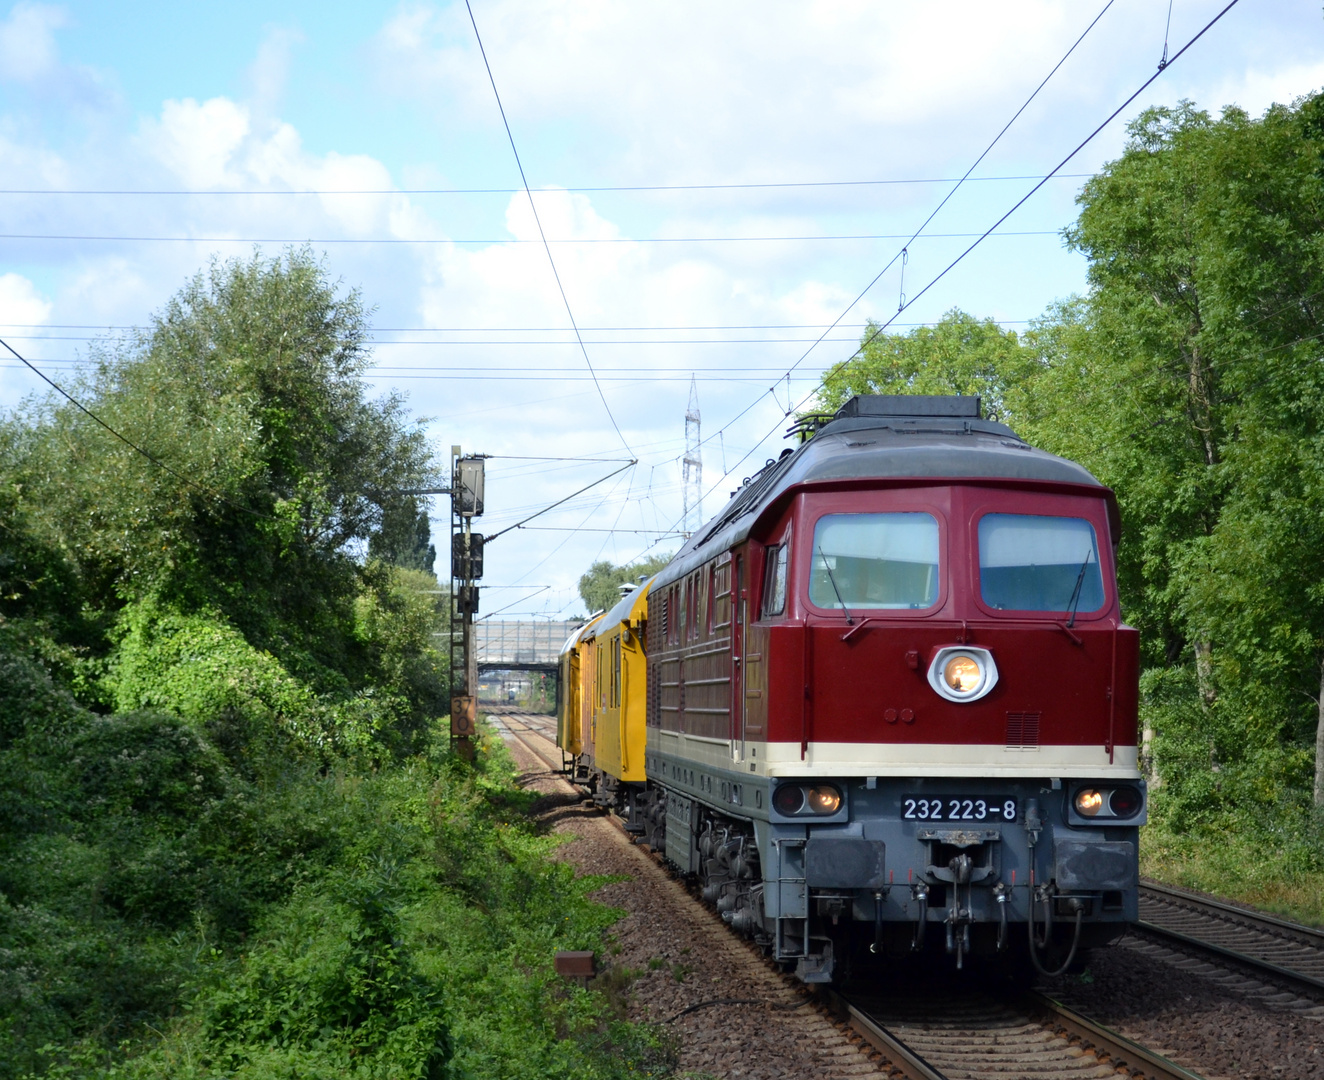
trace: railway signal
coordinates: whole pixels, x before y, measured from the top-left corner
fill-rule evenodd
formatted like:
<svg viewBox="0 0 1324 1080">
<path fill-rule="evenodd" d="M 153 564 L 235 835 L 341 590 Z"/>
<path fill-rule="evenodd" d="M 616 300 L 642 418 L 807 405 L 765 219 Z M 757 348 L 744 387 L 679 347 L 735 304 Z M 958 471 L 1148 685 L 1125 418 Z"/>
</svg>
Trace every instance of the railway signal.
<svg viewBox="0 0 1324 1080">
<path fill-rule="evenodd" d="M 451 737 L 453 747 L 465 760 L 471 760 L 474 752 L 477 692 L 477 657 L 474 645 L 474 621 L 479 605 L 479 589 L 475 582 L 482 578 L 484 537 L 472 530 L 473 518 L 483 514 L 485 478 L 485 455 L 462 455 L 460 446 L 452 446 L 452 496 L 451 579 L 452 613 L 450 626 Z"/>
</svg>

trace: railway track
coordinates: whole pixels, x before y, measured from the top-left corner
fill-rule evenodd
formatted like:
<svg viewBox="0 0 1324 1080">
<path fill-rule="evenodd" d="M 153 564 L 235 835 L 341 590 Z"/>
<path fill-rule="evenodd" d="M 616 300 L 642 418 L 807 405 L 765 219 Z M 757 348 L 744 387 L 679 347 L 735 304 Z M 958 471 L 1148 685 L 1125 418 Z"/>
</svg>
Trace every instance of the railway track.
<svg viewBox="0 0 1324 1080">
<path fill-rule="evenodd" d="M 1324 932 L 1206 898 L 1188 891 L 1148 882 L 1140 889 L 1140 931 L 1164 942 L 1176 944 L 1271 976 L 1318 1002 L 1324 992 Z"/>
<path fill-rule="evenodd" d="M 1152 1080 L 1201 1080 L 1196 1074 L 1078 1014 L 1050 998 L 1037 993 L 1023 994 L 1010 1001 L 964 987 L 946 992 L 907 993 L 904 997 L 887 997 L 865 991 L 840 992 L 819 988 L 815 995 L 828 1013 L 849 1026 L 887 1060 L 894 1072 L 914 1080 L 1001 1080 L 1031 1076 L 1038 1080 L 1087 1080 L 1121 1075 Z M 553 771 L 561 770 L 560 751 L 554 749 L 555 723 L 547 718 L 520 713 L 492 711 L 489 719 Z"/>
<path fill-rule="evenodd" d="M 839 1013 L 847 1014 L 854 1029 L 914 1080 L 1006 1080 L 1013 1077 L 1033 1077 L 1037 1080 L 1080 1080 L 1124 1076 L 1154 1080 L 1200 1080 L 1199 1076 L 1160 1055 L 1076 1013 L 1045 995 L 1031 992 L 1011 1001 L 964 989 L 959 995 L 935 993 L 908 994 L 904 997 L 880 997 L 875 994 L 827 992 Z"/>
<path fill-rule="evenodd" d="M 560 750 L 555 743 L 556 724 L 554 719 L 540 715 L 513 711 L 504 711 L 500 706 L 484 711 L 496 727 L 517 740 L 537 758 L 545 763 L 553 773 L 564 772 L 565 762 Z M 546 743 L 551 743 L 552 751 L 546 749 Z M 530 734 L 534 738 L 525 738 Z"/>
</svg>

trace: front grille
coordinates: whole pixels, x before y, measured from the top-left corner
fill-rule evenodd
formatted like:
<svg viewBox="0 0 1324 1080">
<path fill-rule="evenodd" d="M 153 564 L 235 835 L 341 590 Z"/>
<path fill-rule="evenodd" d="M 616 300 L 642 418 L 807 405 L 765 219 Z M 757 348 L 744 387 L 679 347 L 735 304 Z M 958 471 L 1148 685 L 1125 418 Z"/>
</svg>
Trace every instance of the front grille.
<svg viewBox="0 0 1324 1080">
<path fill-rule="evenodd" d="M 1038 749 L 1041 712 L 1007 712 L 1006 745 L 1007 749 Z"/>
</svg>

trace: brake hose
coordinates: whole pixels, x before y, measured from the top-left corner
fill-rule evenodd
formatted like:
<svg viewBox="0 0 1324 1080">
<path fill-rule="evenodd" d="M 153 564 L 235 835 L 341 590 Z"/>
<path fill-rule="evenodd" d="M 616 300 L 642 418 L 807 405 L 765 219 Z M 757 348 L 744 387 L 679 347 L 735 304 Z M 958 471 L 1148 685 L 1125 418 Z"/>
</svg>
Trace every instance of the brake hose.
<svg viewBox="0 0 1324 1080">
<path fill-rule="evenodd" d="M 1027 836 L 1029 861 L 1029 870 L 1028 915 L 1027 922 L 1030 958 L 1036 971 L 1046 977 L 1056 977 L 1066 973 L 1074 959 L 1080 942 L 1084 907 L 1083 903 L 1077 898 L 1072 898 L 1067 902 L 1075 906 L 1075 923 L 1071 947 L 1063 964 L 1057 970 L 1049 970 L 1042 965 L 1038 953 L 1039 944 L 1036 939 L 1035 928 L 1035 850 L 1037 839 L 1032 839 Z M 1051 911 L 1046 922 L 1047 931 L 1043 945 L 1046 949 L 1051 931 Z M 1051 897 L 1047 901 L 1051 905 Z"/>
</svg>

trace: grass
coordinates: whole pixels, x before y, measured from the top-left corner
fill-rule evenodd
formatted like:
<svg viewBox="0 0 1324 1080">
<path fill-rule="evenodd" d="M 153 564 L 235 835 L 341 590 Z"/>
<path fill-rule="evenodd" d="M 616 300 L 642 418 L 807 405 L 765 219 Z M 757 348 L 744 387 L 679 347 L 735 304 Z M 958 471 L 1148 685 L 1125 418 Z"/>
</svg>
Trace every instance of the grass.
<svg viewBox="0 0 1324 1080">
<path fill-rule="evenodd" d="M 1141 830 L 1140 855 L 1141 874 L 1159 882 L 1200 891 L 1225 899 L 1236 901 L 1305 925 L 1324 927 L 1324 870 L 1318 850 L 1303 849 L 1300 843 L 1275 843 L 1259 831 L 1240 827 L 1235 821 L 1179 834 L 1168 828 L 1161 817 Z"/>
</svg>

